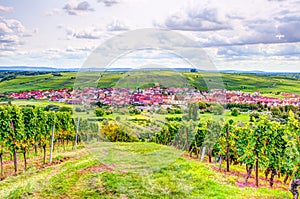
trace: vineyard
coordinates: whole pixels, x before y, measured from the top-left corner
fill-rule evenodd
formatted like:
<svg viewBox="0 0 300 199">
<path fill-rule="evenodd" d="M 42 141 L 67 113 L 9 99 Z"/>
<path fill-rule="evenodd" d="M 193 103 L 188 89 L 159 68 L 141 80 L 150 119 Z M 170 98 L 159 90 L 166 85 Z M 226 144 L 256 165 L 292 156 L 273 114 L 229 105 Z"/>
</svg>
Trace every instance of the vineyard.
<svg viewBox="0 0 300 199">
<path fill-rule="evenodd" d="M 255 170 L 255 186 L 259 187 L 259 171 L 263 172 L 267 180 L 269 177 L 269 186 L 273 187 L 275 177 L 282 178 L 284 184 L 290 183 L 290 190 L 297 199 L 298 195 L 297 186 L 299 186 L 300 172 L 300 129 L 299 122 L 295 117 L 294 113 L 290 110 L 288 120 L 284 123 L 270 120 L 267 116 L 262 116 L 256 119 L 252 117 L 252 122 L 234 122 L 233 120 L 223 123 L 214 120 L 202 121 L 198 124 L 192 121 L 184 123 L 174 122 L 168 123 L 160 132 L 155 135 L 154 139 L 157 143 L 176 146 L 176 148 L 188 150 L 191 157 L 193 153 L 199 158 L 203 160 L 205 153 L 208 157 L 210 163 L 214 157 L 216 162 L 219 162 L 221 168 L 223 160 L 226 161 L 226 171 L 230 172 L 230 165 L 244 165 L 247 173 L 244 183 L 247 185 L 249 177 L 251 176 L 252 170 Z M 191 129 L 196 129 L 195 133 L 191 132 Z"/>
<path fill-rule="evenodd" d="M 76 150 L 77 143 L 84 141 L 87 145 L 110 142 L 133 142 L 131 146 L 137 146 L 143 142 L 156 142 L 157 144 L 171 146 L 170 150 L 179 151 L 187 153 L 188 157 L 215 165 L 219 164 L 217 172 L 221 172 L 223 165 L 230 176 L 232 169 L 244 167 L 245 175 L 243 186 L 251 186 L 248 179 L 255 178 L 255 187 L 263 185 L 262 178 L 269 183 L 269 187 L 289 187 L 290 192 L 297 198 L 300 175 L 300 125 L 296 115 L 290 110 L 285 120 L 275 120 L 266 115 L 257 116 L 251 115 L 249 122 L 217 119 L 200 119 L 193 114 L 173 117 L 167 116 L 167 121 L 160 121 L 160 128 L 146 136 L 138 136 L 143 130 L 142 125 L 146 126 L 152 123 L 158 123 L 151 119 L 130 119 L 128 123 L 133 126 L 142 126 L 134 130 L 127 123 L 117 122 L 113 120 L 91 121 L 87 119 L 73 118 L 72 112 L 66 110 L 54 112 L 39 107 L 8 105 L 0 105 L 0 148 L 1 178 L 4 182 L 11 175 L 23 175 L 18 166 L 20 162 L 20 156 L 23 161 L 22 166 L 25 173 L 28 169 L 28 157 L 32 160 L 34 154 L 42 151 L 41 163 L 51 165 L 53 158 L 53 153 L 59 149 L 65 152 L 68 147 Z M 12 161 L 13 169 L 11 173 L 7 171 L 11 168 L 4 165 L 3 159 Z M 141 156 L 135 162 L 146 161 L 147 157 Z M 164 163 L 163 157 L 157 162 Z M 104 154 L 98 150 L 97 154 Z M 279 182 L 281 186 L 274 186 Z M 101 156 L 100 161 L 106 158 Z M 190 107 L 192 113 L 194 109 Z"/>
<path fill-rule="evenodd" d="M 27 158 L 32 152 L 37 154 L 39 148 L 43 150 L 43 163 L 46 163 L 47 151 L 49 147 L 50 153 L 49 162 L 52 163 L 52 155 L 54 148 L 60 146 L 64 149 L 71 141 L 76 148 L 75 135 L 74 121 L 71 116 L 71 112 L 61 112 L 45 111 L 41 108 L 25 107 L 20 107 L 13 105 L 2 105 L 0 108 L 0 149 L 1 179 L 4 178 L 3 156 L 4 157 L 10 156 L 13 160 L 14 164 L 14 173 L 18 174 L 18 158 L 17 153 L 23 154 L 24 164 L 24 171 L 27 171 Z"/>
</svg>

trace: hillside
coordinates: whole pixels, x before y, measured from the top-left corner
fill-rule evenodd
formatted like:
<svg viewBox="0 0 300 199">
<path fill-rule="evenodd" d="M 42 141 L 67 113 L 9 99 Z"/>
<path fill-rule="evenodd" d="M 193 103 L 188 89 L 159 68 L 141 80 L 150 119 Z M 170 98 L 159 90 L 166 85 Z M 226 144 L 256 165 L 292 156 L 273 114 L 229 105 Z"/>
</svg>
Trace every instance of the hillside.
<svg viewBox="0 0 300 199">
<path fill-rule="evenodd" d="M 214 73 L 203 72 L 203 73 L 180 72 L 170 71 L 136 71 L 128 73 L 126 72 L 87 72 L 81 73 L 85 75 L 83 86 L 97 85 L 95 82 L 99 79 L 98 83 L 98 87 L 120 87 L 139 88 L 153 86 L 157 83 L 166 87 L 181 87 L 192 86 L 205 91 L 207 88 L 205 81 L 209 82 L 209 84 L 216 88 L 223 84 L 227 90 L 241 90 L 247 92 L 254 92 L 258 90 L 262 93 L 273 96 L 281 92 L 300 93 L 300 86 L 299 88 L 300 79 L 295 78 L 298 76 L 288 74 L 284 75 L 254 74 L 228 73 L 221 73 L 222 82 L 217 81 L 219 77 Z M 49 73 L 32 76 L 18 74 L 6 80 L 2 78 L 6 75 L 0 75 L 0 93 L 26 91 L 40 89 L 50 89 L 73 88 L 78 74 L 75 72 L 57 72 L 55 73 Z"/>
<path fill-rule="evenodd" d="M 75 152 L 64 153 L 66 161 L 61 162 L 51 166 L 36 170 L 32 168 L 25 173 L 15 176 L 9 177 L 0 182 L 0 198 L 7 198 L 105 198 L 215 198 L 223 199 L 228 198 L 291 198 L 291 194 L 282 190 L 287 188 L 272 189 L 264 188 L 240 188 L 236 183 L 239 177 L 225 174 L 213 171 L 212 166 L 207 163 L 203 163 L 196 160 L 186 158 L 181 152 L 170 147 L 158 145 L 153 143 L 97 143 L 88 145 L 88 149 L 80 149 Z"/>
</svg>

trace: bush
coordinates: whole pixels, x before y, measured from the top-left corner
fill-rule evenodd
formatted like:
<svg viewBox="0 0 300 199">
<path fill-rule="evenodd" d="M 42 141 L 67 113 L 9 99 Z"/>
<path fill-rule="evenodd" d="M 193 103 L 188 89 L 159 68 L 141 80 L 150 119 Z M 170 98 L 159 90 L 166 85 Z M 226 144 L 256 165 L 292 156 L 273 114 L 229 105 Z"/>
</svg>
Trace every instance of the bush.
<svg viewBox="0 0 300 199">
<path fill-rule="evenodd" d="M 85 110 L 78 107 L 76 107 L 75 110 L 75 112 L 85 112 Z"/>
<path fill-rule="evenodd" d="M 222 105 L 218 104 L 214 104 L 214 106 L 213 104 L 211 109 L 213 114 L 216 115 L 222 115 L 224 112 L 224 107 Z"/>
<path fill-rule="evenodd" d="M 106 113 L 102 108 L 96 108 L 95 111 L 96 116 L 99 117 L 103 117 Z"/>
<path fill-rule="evenodd" d="M 73 111 L 71 107 L 63 106 L 57 111 L 64 112 L 69 112 L 73 113 Z"/>
<path fill-rule="evenodd" d="M 155 112 L 158 114 L 162 114 L 163 115 L 168 114 L 168 111 L 166 109 L 160 108 Z"/>
<path fill-rule="evenodd" d="M 129 111 L 130 114 L 132 115 L 136 115 L 141 113 L 141 111 L 137 109 L 133 108 L 132 107 Z"/>
<path fill-rule="evenodd" d="M 250 122 L 254 122 L 254 120 L 258 120 L 260 116 L 260 114 L 258 112 L 254 112 L 250 114 Z"/>
<path fill-rule="evenodd" d="M 56 105 L 48 104 L 50 105 L 48 105 L 43 109 L 46 111 L 58 111 L 60 107 Z"/>
<path fill-rule="evenodd" d="M 232 108 L 231 111 L 231 115 L 234 116 L 238 116 L 240 113 L 239 109 L 235 108 Z"/>
<path fill-rule="evenodd" d="M 182 118 L 180 117 L 166 117 L 166 120 L 169 121 L 180 121 L 178 122 L 182 121 Z"/>
<path fill-rule="evenodd" d="M 113 122 L 104 122 L 102 126 L 102 132 L 106 139 L 113 142 L 130 142 L 137 141 L 137 138 L 134 137 L 130 135 L 129 134 L 125 129 L 126 128 L 121 127 L 115 123 Z"/>
<path fill-rule="evenodd" d="M 199 102 L 198 105 L 199 105 L 199 109 L 202 110 L 207 108 L 207 106 L 205 102 Z"/>
<path fill-rule="evenodd" d="M 106 115 L 109 115 L 113 113 L 112 110 L 107 110 L 106 113 Z"/>
</svg>

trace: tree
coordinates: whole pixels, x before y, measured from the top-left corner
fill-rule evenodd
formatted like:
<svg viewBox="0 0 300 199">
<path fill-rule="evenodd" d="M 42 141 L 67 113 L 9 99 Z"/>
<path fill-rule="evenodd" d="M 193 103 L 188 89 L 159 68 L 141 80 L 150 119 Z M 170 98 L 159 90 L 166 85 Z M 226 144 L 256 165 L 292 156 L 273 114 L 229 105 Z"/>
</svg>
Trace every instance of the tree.
<svg viewBox="0 0 300 199">
<path fill-rule="evenodd" d="M 199 107 L 198 103 L 194 102 L 190 103 L 188 105 L 187 111 L 186 120 L 190 120 L 197 121 L 199 120 L 199 112 L 198 114 Z"/>
<path fill-rule="evenodd" d="M 198 102 L 199 108 L 201 110 L 208 108 L 207 107 L 206 103 L 204 102 Z"/>
<path fill-rule="evenodd" d="M 103 117 L 105 115 L 105 111 L 101 108 L 96 108 L 95 111 L 96 116 L 99 117 Z"/>
<path fill-rule="evenodd" d="M 236 156 L 238 157 L 237 161 L 243 164 L 245 164 L 247 174 L 245 180 L 245 184 L 247 184 L 250 176 L 251 175 L 254 164 L 254 158 L 251 144 L 250 143 L 251 139 L 248 138 L 252 136 L 253 136 L 253 130 L 251 124 L 245 123 L 239 123 L 234 130 L 235 146 L 236 146 L 235 150 L 234 150 L 237 155 Z"/>
<path fill-rule="evenodd" d="M 47 116 L 42 108 L 38 107 L 36 109 L 35 107 L 36 115 L 36 128 L 35 133 L 36 131 L 35 138 L 36 144 L 37 144 L 43 148 L 43 161 L 45 164 L 46 160 L 46 147 L 48 140 L 49 136 L 49 132 L 47 132 Z M 35 148 L 37 147 L 35 144 Z"/>
<path fill-rule="evenodd" d="M 290 189 L 289 189 L 292 193 L 294 197 L 294 199 L 297 199 L 299 195 L 298 190 L 297 192 L 297 187 L 300 186 L 300 155 L 299 157 L 300 149 L 300 131 L 299 124 L 298 120 L 296 120 L 293 112 L 289 110 L 289 116 L 288 121 L 285 127 L 285 133 L 283 138 L 286 142 L 286 147 L 284 153 L 282 167 L 285 171 L 286 173 L 286 177 L 285 182 L 287 178 L 287 176 L 292 176 L 292 179 L 290 183 Z"/>
<path fill-rule="evenodd" d="M 211 110 L 214 115 L 222 115 L 224 112 L 224 107 L 222 105 L 218 104 L 213 104 L 211 108 L 213 110 Z"/>
<path fill-rule="evenodd" d="M 220 121 L 210 120 L 208 120 L 207 123 L 207 130 L 205 139 L 203 143 L 203 145 L 202 154 L 205 154 L 206 147 L 207 149 L 207 154 L 209 158 L 209 162 L 211 162 L 212 154 L 213 149 L 218 140 L 221 130 L 221 125 Z M 203 155 L 202 155 L 201 159 L 203 159 Z"/>
<path fill-rule="evenodd" d="M 65 150 L 65 141 L 68 141 L 66 142 L 73 140 L 74 136 L 75 136 L 74 131 L 75 133 L 75 123 L 72 117 L 70 112 L 57 112 L 56 115 L 57 119 L 56 130 L 58 130 L 58 132 L 57 134 L 59 139 L 61 139 L 64 150 Z"/>
<path fill-rule="evenodd" d="M 64 112 L 68 112 L 73 113 L 73 109 L 71 107 L 63 106 L 57 111 Z"/>
<path fill-rule="evenodd" d="M 250 150 L 255 159 L 255 169 L 256 187 L 260 186 L 259 185 L 259 179 L 258 175 L 259 171 L 259 161 L 261 164 L 265 164 L 268 162 L 265 154 L 267 141 L 269 138 L 272 130 L 271 127 L 272 127 L 272 123 L 264 117 L 262 117 L 259 121 L 254 124 L 254 128 L 253 134 L 250 138 Z"/>
<path fill-rule="evenodd" d="M 20 108 L 14 105 L 8 105 L 10 106 L 6 106 L 8 112 L 7 116 L 7 120 L 8 120 L 10 124 L 10 128 L 8 130 L 8 135 L 6 140 L 6 144 L 9 149 L 13 155 L 14 163 L 14 169 L 16 174 L 18 170 L 17 153 L 17 152 L 20 148 L 22 140 L 24 136 L 24 131 L 23 116 Z"/>
<path fill-rule="evenodd" d="M 107 139 L 110 141 L 115 142 L 131 142 L 136 140 L 126 131 L 122 128 L 116 123 L 112 121 L 111 122 L 107 121 L 104 121 L 102 124 L 102 133 L 105 137 Z"/>
<path fill-rule="evenodd" d="M 79 130 L 80 123 L 80 119 L 78 116 L 76 123 L 76 133 L 75 137 L 74 144 L 73 148 L 76 149 L 77 147 L 78 138 Z"/>
<path fill-rule="evenodd" d="M 231 115 L 234 116 L 238 116 L 240 113 L 239 109 L 235 108 L 231 109 Z"/>
<path fill-rule="evenodd" d="M 271 130 L 266 141 L 266 156 L 268 161 L 266 163 L 266 167 L 267 169 L 265 173 L 266 174 L 266 178 L 268 177 L 268 173 L 271 172 L 270 180 L 269 181 L 270 187 L 272 187 L 274 183 L 274 179 L 275 175 L 279 172 L 282 162 L 282 157 L 284 157 L 284 154 L 286 143 L 283 137 L 284 135 L 284 126 L 277 122 L 272 122 L 271 125 Z"/>
<path fill-rule="evenodd" d="M 201 148 L 204 142 L 206 136 L 207 130 L 207 126 L 206 122 L 200 121 L 197 127 L 196 132 L 190 146 L 190 149 L 188 150 L 192 151 L 194 147 L 195 150 L 196 148 L 196 154 L 197 156 L 200 151 L 200 147 Z"/>
<path fill-rule="evenodd" d="M 0 179 L 2 179 L 4 170 L 3 169 L 3 155 L 5 151 L 5 149 L 7 137 L 10 131 L 10 123 L 8 119 L 9 115 L 8 114 L 7 106 L 0 106 Z"/>
<path fill-rule="evenodd" d="M 260 114 L 258 112 L 254 112 L 250 114 L 250 122 L 254 122 L 258 120 L 259 120 Z"/>
<path fill-rule="evenodd" d="M 34 110 L 32 107 L 24 107 L 22 110 L 23 115 L 24 131 L 24 136 L 22 140 L 21 149 L 23 154 L 24 160 L 24 168 L 25 172 L 27 169 L 27 161 L 26 154 L 31 146 L 33 145 L 34 141 L 34 137 L 36 128 L 37 128 L 36 124 L 37 124 L 35 111 Z"/>
</svg>

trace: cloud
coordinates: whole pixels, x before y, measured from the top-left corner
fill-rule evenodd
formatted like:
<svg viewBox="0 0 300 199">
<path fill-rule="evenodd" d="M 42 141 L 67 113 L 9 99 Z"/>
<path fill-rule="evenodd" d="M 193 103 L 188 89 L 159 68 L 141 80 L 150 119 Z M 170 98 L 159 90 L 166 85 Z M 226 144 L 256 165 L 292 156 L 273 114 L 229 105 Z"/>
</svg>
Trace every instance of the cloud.
<svg viewBox="0 0 300 199">
<path fill-rule="evenodd" d="M 220 16 L 220 14 L 216 8 L 208 8 L 200 9 L 197 7 L 189 7 L 189 8 L 176 13 L 166 18 L 163 24 L 155 24 L 153 25 L 157 25 L 162 28 L 165 28 L 173 30 L 194 31 L 215 31 L 231 29 L 231 25 L 227 23 L 227 19 L 223 17 Z"/>
<path fill-rule="evenodd" d="M 119 20 L 114 20 L 110 23 L 106 25 L 108 26 L 106 26 L 108 31 L 124 31 L 129 30 L 129 27 L 128 27 L 124 24 L 125 23 Z"/>
<path fill-rule="evenodd" d="M 67 36 L 70 40 L 71 38 L 82 39 L 98 39 L 102 36 L 102 32 L 103 33 L 101 29 L 94 27 L 90 27 L 86 28 L 83 30 L 78 30 L 69 27 L 69 28 L 66 29 Z"/>
<path fill-rule="evenodd" d="M 112 6 L 120 3 L 120 0 L 98 0 L 98 3 L 102 3 L 107 7 L 111 7 Z"/>
<path fill-rule="evenodd" d="M 23 44 L 20 39 L 22 37 L 27 36 L 28 33 L 22 23 L 17 20 L 13 19 L 8 19 L 1 17 L 0 18 L 0 44 L 1 42 L 0 49 L 2 51 L 8 51 L 15 50 L 16 47 Z"/>
<path fill-rule="evenodd" d="M 207 3 L 197 4 L 193 3 L 187 4 L 185 8 L 178 11 L 167 16 L 162 20 L 153 22 L 153 25 L 157 27 L 172 30 L 184 31 L 194 36 L 200 46 L 204 47 L 223 46 L 237 45 L 258 44 L 267 44 L 293 42 L 300 42 L 300 7 L 287 1 L 277 2 L 262 1 L 262 6 L 258 9 L 252 9 L 253 5 L 248 1 L 232 6 L 227 6 L 215 3 L 212 1 Z M 229 5 L 233 2 L 228 2 Z"/>
<path fill-rule="evenodd" d="M 1 5 L 0 6 L 0 12 L 6 12 L 6 13 L 14 11 L 13 10 L 13 8 L 12 7 L 8 7 Z"/>
<path fill-rule="evenodd" d="M 257 44 L 253 45 L 235 46 L 227 46 L 219 47 L 216 52 L 216 56 L 227 59 L 236 60 L 249 60 L 273 58 L 274 59 L 288 59 L 297 57 L 299 61 L 300 49 L 299 45 L 292 43 L 288 43 L 290 44 Z"/>
<path fill-rule="evenodd" d="M 33 36 L 33 35 L 38 33 L 38 29 L 31 30 L 27 30 L 20 21 L 14 19 L 10 19 L 4 18 L 0 16 L 0 56 L 4 56 L 9 55 L 13 53 L 18 50 L 18 47 L 25 44 L 23 38 Z"/>
<path fill-rule="evenodd" d="M 17 34 L 21 34 L 25 32 L 25 28 L 22 24 L 22 23 L 17 20 L 13 19 L 7 19 L 0 17 L 0 35 L 8 34 L 12 33 Z"/>
<path fill-rule="evenodd" d="M 52 10 L 45 13 L 45 16 L 51 16 L 55 15 L 60 14 L 63 12 L 61 9 L 56 8 Z"/>
<path fill-rule="evenodd" d="M 63 8 L 67 13 L 67 14 L 72 15 L 79 15 L 83 14 L 87 12 L 94 11 L 94 10 L 87 1 L 83 1 L 81 2 L 77 4 L 76 4 L 72 2 L 67 3 Z"/>
</svg>

